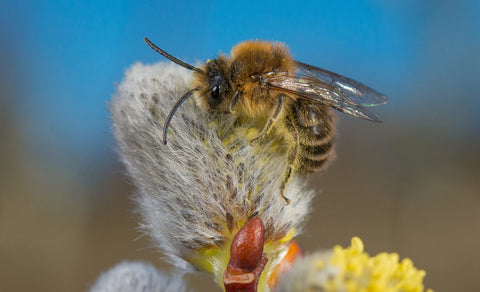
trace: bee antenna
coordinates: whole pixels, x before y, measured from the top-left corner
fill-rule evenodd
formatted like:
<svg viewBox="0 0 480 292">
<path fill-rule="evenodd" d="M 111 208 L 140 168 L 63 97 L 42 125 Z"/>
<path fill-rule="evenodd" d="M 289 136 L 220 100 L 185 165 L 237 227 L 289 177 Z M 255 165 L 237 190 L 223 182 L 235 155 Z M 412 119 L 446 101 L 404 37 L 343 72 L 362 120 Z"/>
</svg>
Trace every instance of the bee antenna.
<svg viewBox="0 0 480 292">
<path fill-rule="evenodd" d="M 144 40 L 151 48 L 168 59 L 177 64 L 191 70 L 202 73 L 203 71 L 193 66 L 174 57 L 158 47 L 147 38 L 145 36 Z"/>
<path fill-rule="evenodd" d="M 169 124 L 175 113 L 185 100 L 187 100 L 195 91 L 200 89 L 200 85 L 199 87 L 194 88 L 185 93 L 182 97 L 179 98 L 169 113 L 166 119 L 163 129 L 163 144 L 166 145 L 167 143 L 167 133 Z"/>
</svg>

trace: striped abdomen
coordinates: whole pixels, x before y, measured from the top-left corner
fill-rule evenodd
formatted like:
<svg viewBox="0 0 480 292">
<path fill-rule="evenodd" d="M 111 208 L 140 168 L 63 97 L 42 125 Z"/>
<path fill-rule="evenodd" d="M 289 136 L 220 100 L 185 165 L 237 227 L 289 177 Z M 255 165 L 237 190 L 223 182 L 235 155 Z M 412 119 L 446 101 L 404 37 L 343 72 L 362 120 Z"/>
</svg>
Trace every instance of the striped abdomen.
<svg viewBox="0 0 480 292">
<path fill-rule="evenodd" d="M 292 106 L 289 120 L 290 128 L 298 134 L 297 140 L 293 131 L 295 145 L 291 145 L 289 150 L 288 161 L 294 171 L 306 174 L 316 172 L 327 166 L 328 162 L 334 157 L 334 149 L 333 149 L 335 130 L 335 117 L 332 109 L 328 106 L 308 103 L 297 103 Z"/>
</svg>

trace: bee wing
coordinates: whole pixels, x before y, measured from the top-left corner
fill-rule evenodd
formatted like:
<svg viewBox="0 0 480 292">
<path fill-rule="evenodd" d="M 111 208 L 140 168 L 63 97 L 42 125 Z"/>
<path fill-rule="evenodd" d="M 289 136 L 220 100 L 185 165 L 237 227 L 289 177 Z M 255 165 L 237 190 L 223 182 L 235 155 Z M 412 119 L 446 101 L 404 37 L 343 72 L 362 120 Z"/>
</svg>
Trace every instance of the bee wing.
<svg viewBox="0 0 480 292">
<path fill-rule="evenodd" d="M 350 115 L 372 121 L 381 122 L 381 120 L 374 114 L 367 110 L 358 98 L 350 93 L 344 93 L 337 87 L 313 76 L 301 75 L 292 76 L 277 74 L 271 72 L 263 75 L 263 78 L 265 83 L 268 88 L 285 92 L 292 94 L 300 98 L 306 99 L 314 103 L 319 103 L 324 104 Z"/>
<path fill-rule="evenodd" d="M 298 69 L 300 70 L 299 75 L 304 75 L 312 78 L 316 78 L 334 87 L 346 97 L 350 99 L 354 102 L 363 106 L 375 106 L 384 104 L 389 100 L 386 96 L 356 81 L 346 77 L 327 70 L 297 61 L 295 61 Z"/>
<path fill-rule="evenodd" d="M 364 107 L 376 106 L 386 103 L 388 98 L 372 89 L 356 81 L 332 72 L 300 62 L 295 61 L 299 72 L 294 76 L 282 75 L 271 72 L 263 75 L 263 79 L 269 88 L 291 93 L 301 98 L 307 99 L 312 102 L 325 104 L 352 116 L 376 122 L 382 122 L 379 118 Z"/>
</svg>

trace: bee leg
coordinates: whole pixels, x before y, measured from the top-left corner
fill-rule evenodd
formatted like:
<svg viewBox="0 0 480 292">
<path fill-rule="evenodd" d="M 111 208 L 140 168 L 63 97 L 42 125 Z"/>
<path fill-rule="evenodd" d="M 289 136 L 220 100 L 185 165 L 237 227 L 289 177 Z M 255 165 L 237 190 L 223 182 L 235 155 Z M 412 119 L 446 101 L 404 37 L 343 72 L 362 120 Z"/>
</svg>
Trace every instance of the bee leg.
<svg viewBox="0 0 480 292">
<path fill-rule="evenodd" d="M 292 135 L 295 142 L 294 146 L 290 146 L 289 151 L 288 149 L 287 162 L 288 164 L 284 172 L 283 177 L 283 181 L 281 182 L 280 189 L 280 194 L 284 200 L 285 200 L 287 205 L 291 202 L 290 201 L 284 194 L 284 191 L 291 178 L 293 170 L 292 166 L 293 166 L 296 160 L 298 153 L 299 141 L 298 134 L 298 130 L 294 123 L 289 119 L 287 118 L 293 129 L 292 130 Z"/>
<path fill-rule="evenodd" d="M 249 142 L 250 146 L 251 146 L 255 143 L 260 140 L 270 131 L 277 119 L 280 113 L 282 108 L 284 95 L 282 94 L 281 94 L 278 100 L 277 106 L 276 107 L 271 117 L 267 123 L 258 136 L 257 136 Z"/>
<path fill-rule="evenodd" d="M 236 91 L 233 96 L 231 103 L 230 101 L 229 109 L 230 113 L 234 113 L 234 109 L 237 104 L 239 100 L 239 93 L 240 92 Z"/>
<path fill-rule="evenodd" d="M 289 166 L 288 165 L 284 173 L 284 178 L 280 186 L 280 194 L 285 201 L 287 206 L 288 205 L 290 204 L 290 199 L 287 198 L 284 194 L 284 192 L 286 185 L 290 179 L 292 171 L 292 168 Z"/>
</svg>

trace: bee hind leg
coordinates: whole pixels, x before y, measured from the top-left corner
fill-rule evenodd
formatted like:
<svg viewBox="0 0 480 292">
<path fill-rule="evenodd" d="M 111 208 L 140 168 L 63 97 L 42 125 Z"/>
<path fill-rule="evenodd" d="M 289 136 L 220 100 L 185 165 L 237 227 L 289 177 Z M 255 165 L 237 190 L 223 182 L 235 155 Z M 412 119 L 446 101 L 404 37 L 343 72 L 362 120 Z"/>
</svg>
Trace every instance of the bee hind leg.
<svg viewBox="0 0 480 292">
<path fill-rule="evenodd" d="M 250 147 L 251 146 L 255 143 L 261 140 L 272 128 L 278 117 L 280 113 L 282 108 L 284 95 L 282 94 L 281 94 L 278 100 L 277 106 L 276 107 L 271 117 L 268 121 L 265 126 L 259 134 L 255 138 L 250 141 L 249 142 Z"/>
<path fill-rule="evenodd" d="M 287 166 L 284 172 L 283 177 L 283 181 L 281 182 L 280 189 L 280 194 L 284 200 L 285 200 L 287 205 L 291 202 L 290 201 L 284 194 L 285 189 L 291 178 L 294 164 L 297 158 L 298 152 L 299 143 L 298 130 L 294 123 L 289 119 L 287 118 L 288 121 L 292 128 L 292 134 L 294 142 L 290 147 L 288 151 L 287 158 Z"/>
<path fill-rule="evenodd" d="M 285 189 L 286 185 L 289 181 L 291 176 L 292 170 L 293 169 L 289 166 L 288 165 L 284 173 L 283 180 L 281 183 L 280 188 L 280 193 L 281 197 L 285 200 L 287 206 L 288 205 L 290 204 L 290 199 L 287 198 L 284 194 Z"/>
</svg>

